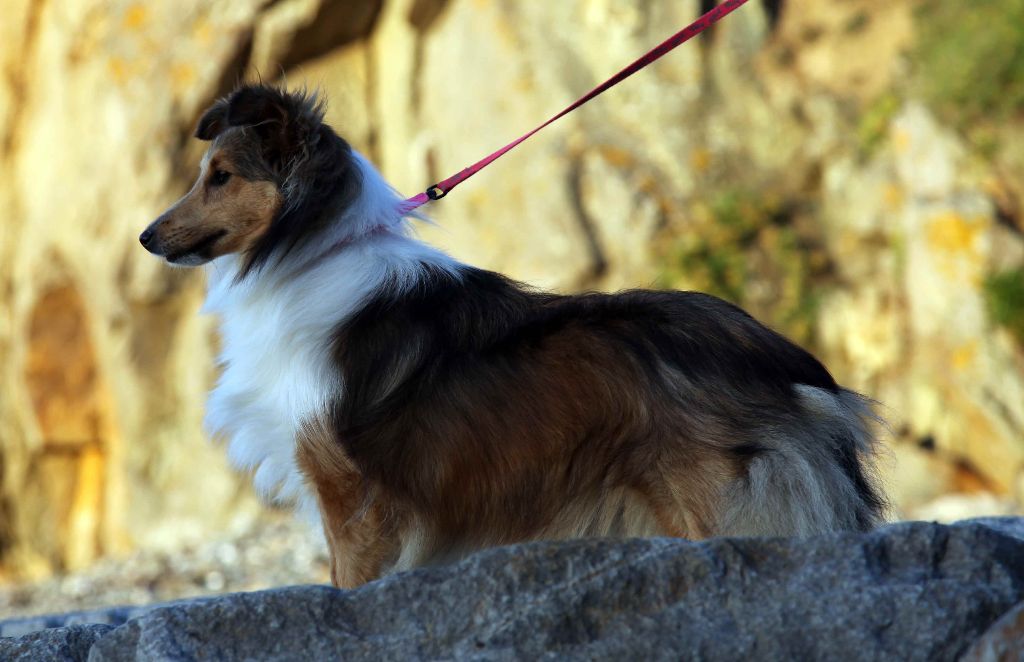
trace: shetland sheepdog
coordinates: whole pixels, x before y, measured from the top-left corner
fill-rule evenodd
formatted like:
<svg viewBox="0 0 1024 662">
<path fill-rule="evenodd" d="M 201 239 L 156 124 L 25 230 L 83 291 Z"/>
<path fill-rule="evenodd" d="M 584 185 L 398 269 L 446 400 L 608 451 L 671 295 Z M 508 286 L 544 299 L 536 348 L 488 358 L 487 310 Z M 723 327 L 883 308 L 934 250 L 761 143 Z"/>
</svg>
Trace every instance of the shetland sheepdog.
<svg viewBox="0 0 1024 662">
<path fill-rule="evenodd" d="M 880 521 L 885 504 L 871 474 L 875 417 L 869 400 L 839 386 L 819 360 L 729 303 L 697 292 L 639 290 L 571 296 L 538 292 L 497 273 L 463 264 L 414 238 L 401 199 L 370 164 L 323 121 L 323 106 L 313 95 L 249 84 L 211 106 L 198 123 L 195 136 L 210 143 L 193 188 L 140 234 L 142 246 L 173 265 L 207 265 L 208 293 L 204 309 L 221 317 L 223 372 L 208 401 L 207 427 L 224 438 L 234 466 L 252 471 L 258 491 L 319 515 L 330 551 L 332 582 L 350 588 L 394 571 L 454 560 L 481 548 L 522 541 L 603 536 L 802 536 L 841 529 L 866 530 Z"/>
</svg>

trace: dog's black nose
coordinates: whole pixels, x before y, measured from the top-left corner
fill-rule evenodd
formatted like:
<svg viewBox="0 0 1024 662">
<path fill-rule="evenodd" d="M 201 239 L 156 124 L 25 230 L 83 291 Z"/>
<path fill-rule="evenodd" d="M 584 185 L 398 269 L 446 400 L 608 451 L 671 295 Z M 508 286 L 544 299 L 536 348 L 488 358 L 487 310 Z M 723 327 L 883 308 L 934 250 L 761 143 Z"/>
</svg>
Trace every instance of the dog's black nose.
<svg viewBox="0 0 1024 662">
<path fill-rule="evenodd" d="M 148 247 L 154 235 L 153 229 L 147 229 L 143 231 L 139 237 L 139 240 L 143 247 Z"/>
</svg>

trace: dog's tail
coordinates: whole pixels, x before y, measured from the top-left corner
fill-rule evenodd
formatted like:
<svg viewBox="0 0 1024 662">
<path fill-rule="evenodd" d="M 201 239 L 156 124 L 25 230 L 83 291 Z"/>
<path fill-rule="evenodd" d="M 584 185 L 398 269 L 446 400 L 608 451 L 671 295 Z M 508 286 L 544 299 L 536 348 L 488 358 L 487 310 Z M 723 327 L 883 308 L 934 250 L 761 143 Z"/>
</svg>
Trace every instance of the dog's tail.
<svg viewBox="0 0 1024 662">
<path fill-rule="evenodd" d="M 806 535 L 837 530 L 867 530 L 883 522 L 887 506 L 874 473 L 875 431 L 884 426 L 871 401 L 851 391 L 841 390 L 838 394 L 814 387 L 798 385 L 799 421 L 793 430 L 768 435 L 764 451 L 750 459 L 745 476 L 730 485 L 719 521 L 717 535 Z"/>
</svg>

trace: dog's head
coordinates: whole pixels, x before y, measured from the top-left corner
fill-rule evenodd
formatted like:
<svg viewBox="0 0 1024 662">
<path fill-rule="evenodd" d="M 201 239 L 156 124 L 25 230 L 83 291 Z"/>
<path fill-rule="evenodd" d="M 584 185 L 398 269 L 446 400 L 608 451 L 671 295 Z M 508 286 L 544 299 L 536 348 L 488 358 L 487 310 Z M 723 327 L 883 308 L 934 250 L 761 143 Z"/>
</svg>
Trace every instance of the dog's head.
<svg viewBox="0 0 1024 662">
<path fill-rule="evenodd" d="M 348 146 L 322 122 L 322 108 L 315 99 L 300 93 L 289 93 L 269 86 L 253 85 L 242 87 L 209 108 L 199 122 L 194 136 L 211 144 L 201 163 L 198 178 L 190 190 L 144 230 L 139 239 L 146 249 L 176 265 L 199 265 L 229 253 L 248 254 L 250 264 L 261 256 L 265 259 L 276 243 L 294 232 L 285 216 L 316 178 L 314 153 L 324 149 L 348 153 Z"/>
</svg>

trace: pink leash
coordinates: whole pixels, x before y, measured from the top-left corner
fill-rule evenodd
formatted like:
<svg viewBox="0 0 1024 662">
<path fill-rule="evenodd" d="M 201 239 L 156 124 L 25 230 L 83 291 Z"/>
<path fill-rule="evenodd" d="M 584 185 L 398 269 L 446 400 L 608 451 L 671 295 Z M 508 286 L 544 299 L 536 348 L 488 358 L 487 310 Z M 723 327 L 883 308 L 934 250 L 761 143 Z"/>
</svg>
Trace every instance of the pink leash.
<svg viewBox="0 0 1024 662">
<path fill-rule="evenodd" d="M 705 30 L 713 24 L 746 3 L 748 0 L 725 0 L 685 28 L 675 34 L 636 60 L 618 73 L 536 128 L 470 166 L 450 177 L 430 187 L 426 191 L 405 200 L 402 207 L 403 213 L 411 212 L 431 200 L 440 200 L 459 184 L 466 180 L 541 130 L 663 56 Z"/>
</svg>

